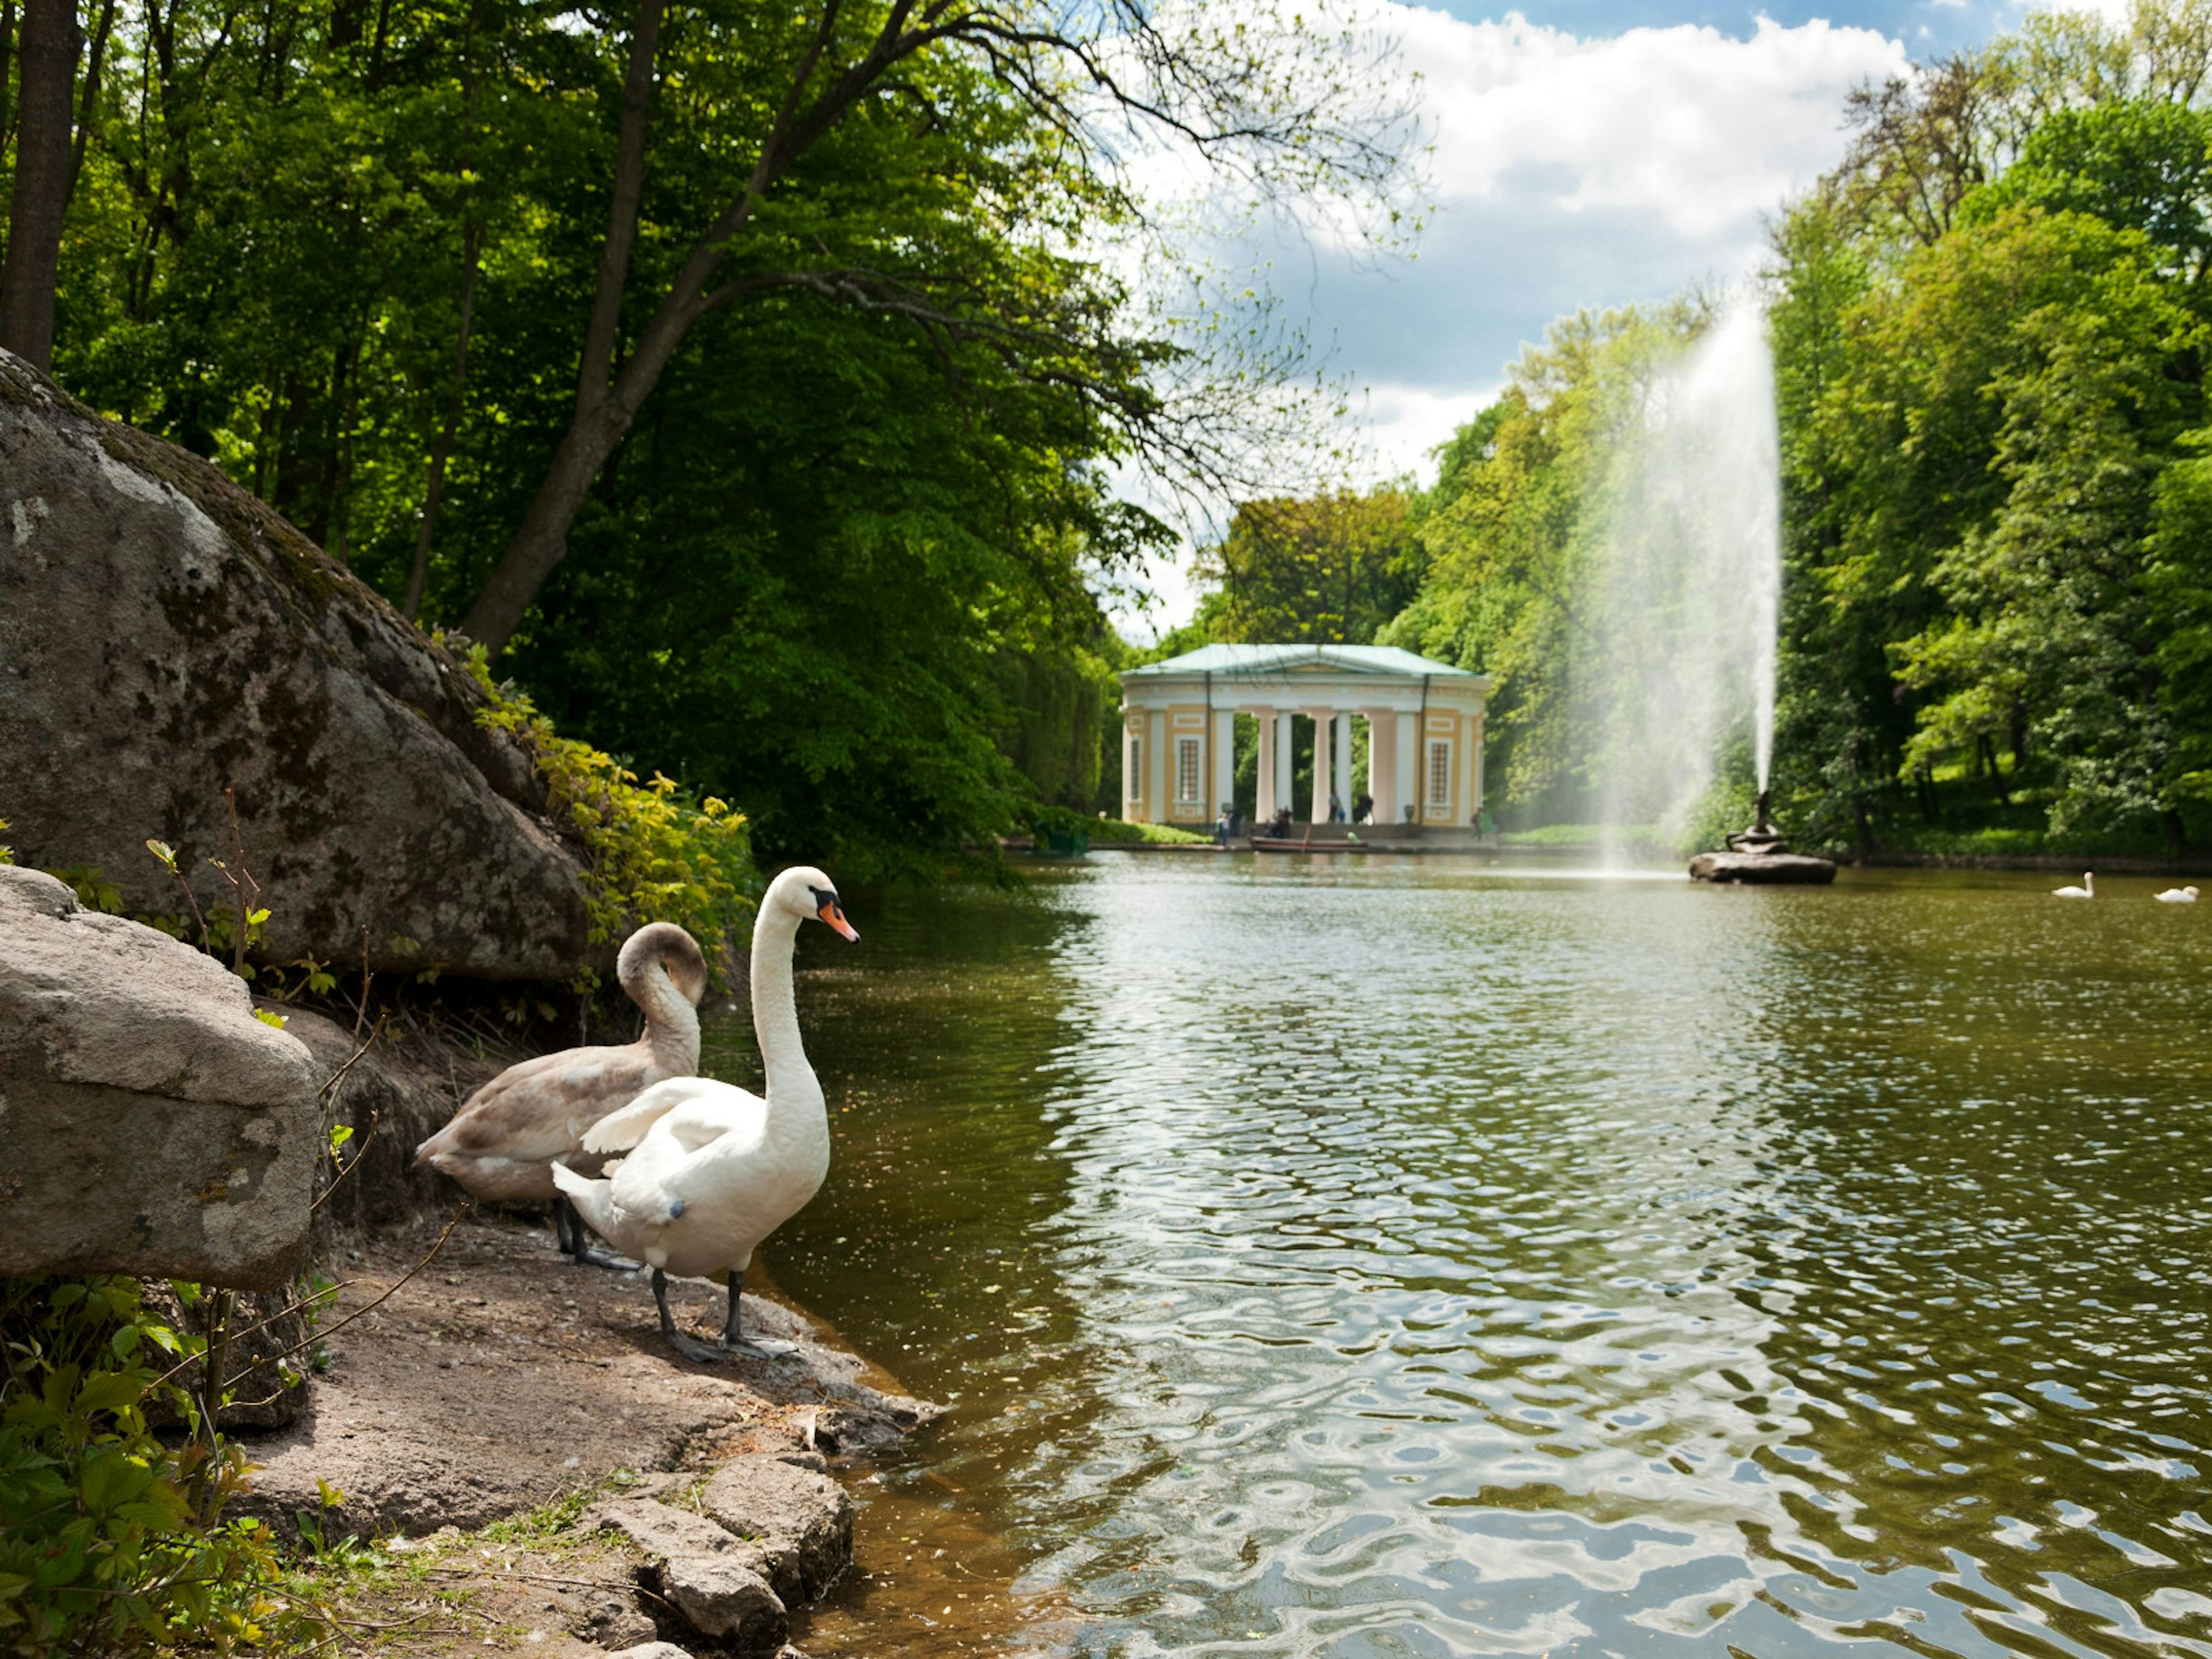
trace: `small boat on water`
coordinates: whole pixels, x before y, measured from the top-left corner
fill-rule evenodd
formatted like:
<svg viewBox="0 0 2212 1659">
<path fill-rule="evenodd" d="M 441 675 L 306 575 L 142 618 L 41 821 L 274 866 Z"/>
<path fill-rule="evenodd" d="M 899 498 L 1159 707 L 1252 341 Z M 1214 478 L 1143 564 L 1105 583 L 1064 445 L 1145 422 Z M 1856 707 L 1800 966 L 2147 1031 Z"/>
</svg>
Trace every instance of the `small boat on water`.
<svg viewBox="0 0 2212 1659">
<path fill-rule="evenodd" d="M 1250 837 L 1250 845 L 1254 852 L 1331 854 L 1364 854 L 1371 850 L 1368 843 L 1354 840 L 1328 840 L 1315 842 L 1310 838 L 1299 839 L 1255 835 Z"/>
</svg>

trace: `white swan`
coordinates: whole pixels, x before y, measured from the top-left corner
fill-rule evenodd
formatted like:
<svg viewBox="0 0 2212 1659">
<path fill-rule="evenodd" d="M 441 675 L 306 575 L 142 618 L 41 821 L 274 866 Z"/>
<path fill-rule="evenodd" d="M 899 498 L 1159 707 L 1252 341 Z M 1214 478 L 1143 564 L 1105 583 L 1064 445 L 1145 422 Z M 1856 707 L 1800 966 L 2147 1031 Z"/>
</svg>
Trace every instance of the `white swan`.
<svg viewBox="0 0 2212 1659">
<path fill-rule="evenodd" d="M 696 1072 L 700 1042 L 696 1008 L 708 984 L 707 965 L 696 941 L 681 927 L 660 921 L 639 928 L 625 941 L 617 960 L 617 981 L 645 1015 L 645 1030 L 633 1044 L 566 1049 L 511 1066 L 469 1097 L 443 1128 L 417 1146 L 414 1164 L 436 1168 L 484 1201 L 503 1204 L 553 1203 L 556 1239 L 580 1262 L 626 1268 L 635 1267 L 590 1249 L 570 1207 L 556 1189 L 552 1161 L 577 1155 L 590 1127 L 658 1080 Z"/>
<path fill-rule="evenodd" d="M 767 1079 L 766 1099 L 730 1085 L 696 1077 L 663 1080 L 595 1125 L 583 1139 L 586 1152 L 628 1153 L 603 1179 L 591 1179 L 556 1164 L 552 1176 L 589 1225 L 614 1245 L 650 1264 L 662 1335 L 677 1351 L 695 1360 L 765 1352 L 740 1339 L 739 1307 L 744 1273 L 759 1242 L 812 1198 L 828 1172 L 829 1133 L 823 1092 L 805 1054 L 794 1007 L 791 954 L 799 925 L 817 917 L 850 941 L 858 941 L 833 885 L 823 872 L 803 866 L 781 873 L 761 902 L 751 947 L 751 1011 Z M 721 1342 L 702 1344 L 678 1333 L 666 1303 L 665 1276 L 726 1277 L 728 1304 Z"/>
<path fill-rule="evenodd" d="M 2085 872 L 2083 878 L 2083 886 L 2067 885 L 2053 890 L 2053 896 L 2069 899 L 2094 899 L 2094 872 Z"/>
<path fill-rule="evenodd" d="M 2199 896 L 2199 890 L 2195 884 L 2162 890 L 2154 896 L 2158 902 L 2172 903 L 2180 902 L 2196 902 Z"/>
</svg>

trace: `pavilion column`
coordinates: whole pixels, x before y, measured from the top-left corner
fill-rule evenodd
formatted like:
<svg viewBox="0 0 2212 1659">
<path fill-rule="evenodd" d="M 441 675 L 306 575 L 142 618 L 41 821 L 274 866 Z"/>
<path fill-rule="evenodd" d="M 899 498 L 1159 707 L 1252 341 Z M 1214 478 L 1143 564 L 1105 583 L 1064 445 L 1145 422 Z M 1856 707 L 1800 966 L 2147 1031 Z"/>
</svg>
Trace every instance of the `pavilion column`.
<svg viewBox="0 0 2212 1659">
<path fill-rule="evenodd" d="M 1311 821 L 1316 824 L 1328 820 L 1328 799 L 1331 789 L 1330 750 L 1332 726 L 1337 722 L 1331 710 L 1314 710 L 1312 714 L 1315 728 Z"/>
<path fill-rule="evenodd" d="M 1350 819 L 1353 792 L 1352 714 L 1350 710 L 1338 710 L 1334 716 L 1335 760 L 1334 774 L 1347 823 Z"/>
<path fill-rule="evenodd" d="M 1396 732 L 1395 767 L 1400 793 L 1396 822 L 1405 821 L 1405 807 L 1415 807 L 1413 822 L 1421 822 L 1425 812 L 1425 779 L 1419 763 L 1417 728 L 1419 718 L 1413 713 L 1400 713 L 1395 719 Z"/>
<path fill-rule="evenodd" d="M 1470 822 L 1479 820 L 1483 807 L 1486 790 L 1486 751 L 1485 740 L 1486 720 L 1480 714 L 1470 721 L 1470 756 L 1469 772 L 1472 791 Z"/>
<path fill-rule="evenodd" d="M 1213 719 L 1213 728 L 1209 746 L 1212 756 L 1213 799 L 1207 804 L 1212 813 L 1224 810 L 1233 802 L 1235 781 L 1234 734 L 1234 711 L 1217 711 Z"/>
<path fill-rule="evenodd" d="M 1278 811 L 1293 807 L 1294 771 L 1292 715 L 1287 711 L 1275 714 L 1274 775 L 1276 786 L 1273 809 Z"/>
<path fill-rule="evenodd" d="M 1399 787 L 1396 768 L 1395 715 L 1389 710 L 1369 710 L 1366 716 L 1370 729 L 1368 792 L 1374 797 L 1373 818 L 1377 825 L 1398 823 Z"/>
<path fill-rule="evenodd" d="M 1264 824 L 1273 818 L 1277 809 L 1278 797 L 1275 760 L 1278 741 L 1276 720 L 1272 710 L 1255 711 L 1258 725 L 1258 747 L 1256 773 L 1255 823 Z"/>
</svg>

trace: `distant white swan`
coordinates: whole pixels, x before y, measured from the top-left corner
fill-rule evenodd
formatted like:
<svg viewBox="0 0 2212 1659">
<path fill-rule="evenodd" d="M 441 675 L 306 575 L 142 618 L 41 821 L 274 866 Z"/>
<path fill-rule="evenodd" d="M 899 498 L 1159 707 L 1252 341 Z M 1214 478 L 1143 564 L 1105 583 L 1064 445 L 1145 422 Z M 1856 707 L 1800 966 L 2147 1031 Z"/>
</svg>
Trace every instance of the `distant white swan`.
<svg viewBox="0 0 2212 1659">
<path fill-rule="evenodd" d="M 2054 890 L 2053 896 L 2063 898 L 2080 899 L 2094 899 L 2094 872 L 2084 872 L 2082 886 L 2069 885 Z"/>
<path fill-rule="evenodd" d="M 739 1306 L 744 1272 L 759 1242 L 815 1196 L 827 1172 L 830 1148 L 823 1091 L 805 1054 L 794 1006 L 792 962 L 796 931 L 808 919 L 819 919 L 848 940 L 858 940 L 828 876 L 803 866 L 781 873 L 763 899 L 755 922 L 751 957 L 751 999 L 756 1032 L 766 1073 L 766 1099 L 729 1084 L 697 1077 L 666 1079 L 595 1123 L 582 1139 L 586 1152 L 627 1154 L 600 1179 L 590 1179 L 556 1163 L 552 1177 L 590 1228 L 650 1265 L 662 1336 L 678 1352 L 699 1361 L 765 1352 L 740 1338 Z M 677 1331 L 666 1300 L 665 1277 L 669 1274 L 726 1279 L 729 1303 L 720 1342 L 701 1344 Z"/>
<path fill-rule="evenodd" d="M 2199 889 L 2193 884 L 2182 887 L 2166 890 L 2154 896 L 2158 902 L 2173 903 L 2185 903 L 2197 902 L 2199 896 Z"/>
</svg>

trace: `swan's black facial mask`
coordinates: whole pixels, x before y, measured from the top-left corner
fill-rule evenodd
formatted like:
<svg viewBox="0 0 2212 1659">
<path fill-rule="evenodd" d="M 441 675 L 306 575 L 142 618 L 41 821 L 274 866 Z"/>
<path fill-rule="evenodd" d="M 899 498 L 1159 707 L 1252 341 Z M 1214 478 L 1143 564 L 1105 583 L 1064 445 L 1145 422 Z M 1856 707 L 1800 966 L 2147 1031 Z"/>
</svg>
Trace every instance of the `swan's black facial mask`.
<svg viewBox="0 0 2212 1659">
<path fill-rule="evenodd" d="M 818 918 L 850 942 L 858 942 L 860 936 L 845 918 L 837 896 L 834 890 L 810 887 L 810 893 L 815 902 Z"/>
</svg>

